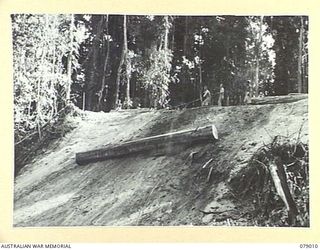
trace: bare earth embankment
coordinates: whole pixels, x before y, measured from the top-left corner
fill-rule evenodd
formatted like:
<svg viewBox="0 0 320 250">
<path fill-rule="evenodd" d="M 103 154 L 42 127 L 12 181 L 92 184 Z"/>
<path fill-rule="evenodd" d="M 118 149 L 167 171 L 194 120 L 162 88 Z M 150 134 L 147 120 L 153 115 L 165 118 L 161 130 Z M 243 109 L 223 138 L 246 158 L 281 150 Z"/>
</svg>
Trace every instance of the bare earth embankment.
<svg viewBox="0 0 320 250">
<path fill-rule="evenodd" d="M 230 186 L 230 178 L 238 173 L 260 147 L 271 142 L 275 136 L 280 135 L 295 138 L 300 130 L 301 140 L 308 144 L 308 98 L 294 102 L 273 104 L 226 107 L 204 107 L 182 110 L 134 110 L 106 113 L 84 112 L 83 116 L 69 117 L 70 121 L 77 124 L 76 128 L 65 136 L 51 144 L 43 154 L 37 156 L 29 165 L 25 166 L 15 180 L 14 199 L 14 226 L 52 226 L 125 225 L 216 225 L 220 224 L 247 225 L 252 215 L 253 204 L 246 200 L 238 199 Z M 219 141 L 179 151 L 172 149 L 172 153 L 160 156 L 145 154 L 115 159 L 80 166 L 75 163 L 75 153 L 98 148 L 111 144 L 138 138 L 208 125 L 214 124 L 219 132 Z M 204 169 L 203 165 L 212 157 L 212 162 Z M 191 161 L 189 156 L 192 152 L 197 152 Z"/>
</svg>

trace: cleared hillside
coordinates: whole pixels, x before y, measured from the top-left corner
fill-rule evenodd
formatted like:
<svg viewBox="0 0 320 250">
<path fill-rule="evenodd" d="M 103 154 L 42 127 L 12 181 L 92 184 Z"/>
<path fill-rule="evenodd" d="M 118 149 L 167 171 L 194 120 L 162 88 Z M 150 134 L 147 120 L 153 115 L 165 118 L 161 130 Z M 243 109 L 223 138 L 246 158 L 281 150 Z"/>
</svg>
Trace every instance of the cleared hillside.
<svg viewBox="0 0 320 250">
<path fill-rule="evenodd" d="M 240 173 L 254 154 L 263 146 L 273 141 L 275 136 L 283 136 L 287 138 L 295 138 L 299 135 L 302 142 L 308 144 L 308 99 L 289 103 L 224 107 L 204 107 L 181 110 L 133 110 L 105 113 L 84 112 L 81 116 L 69 117 L 69 122 L 76 124 L 76 128 L 65 136 L 51 144 L 44 152 L 36 157 L 33 162 L 23 168 L 15 180 L 14 201 L 14 226 L 64 226 L 117 225 L 252 225 L 254 201 L 248 197 L 241 199 L 235 194 L 236 184 L 230 185 L 232 179 Z M 183 149 L 172 148 L 164 155 L 143 154 L 115 159 L 80 166 L 75 163 L 75 153 L 90 150 L 133 139 L 203 126 L 214 124 L 219 132 L 219 140 L 214 142 Z M 207 168 L 202 166 L 212 158 Z M 193 159 L 189 158 L 191 153 L 195 153 Z"/>
</svg>

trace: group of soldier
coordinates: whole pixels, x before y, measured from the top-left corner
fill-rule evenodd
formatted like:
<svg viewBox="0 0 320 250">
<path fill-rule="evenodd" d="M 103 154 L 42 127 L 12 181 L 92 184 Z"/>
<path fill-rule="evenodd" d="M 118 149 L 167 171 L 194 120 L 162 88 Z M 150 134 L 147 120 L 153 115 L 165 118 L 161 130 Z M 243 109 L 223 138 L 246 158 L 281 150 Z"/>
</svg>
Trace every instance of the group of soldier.
<svg viewBox="0 0 320 250">
<path fill-rule="evenodd" d="M 204 90 L 202 96 L 202 101 L 201 105 L 203 106 L 207 106 L 211 105 L 212 101 L 212 95 L 207 86 L 204 86 Z M 219 94 L 217 106 L 224 106 L 225 104 L 225 90 L 223 86 L 223 84 L 220 84 Z M 243 101 L 244 102 L 242 103 L 246 105 L 251 103 L 251 99 L 250 92 L 248 91 L 246 91 Z"/>
</svg>

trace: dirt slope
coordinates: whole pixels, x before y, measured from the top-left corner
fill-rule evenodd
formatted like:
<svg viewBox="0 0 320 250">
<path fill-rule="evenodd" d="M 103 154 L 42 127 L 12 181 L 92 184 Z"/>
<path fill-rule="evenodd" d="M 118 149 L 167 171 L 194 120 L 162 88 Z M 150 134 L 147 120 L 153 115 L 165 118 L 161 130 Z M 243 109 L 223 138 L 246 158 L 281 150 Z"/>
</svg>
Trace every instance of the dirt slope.
<svg viewBox="0 0 320 250">
<path fill-rule="evenodd" d="M 77 128 L 53 144 L 30 164 L 26 166 L 15 180 L 14 203 L 14 226 L 59 226 L 116 225 L 216 225 L 220 223 L 238 225 L 247 224 L 248 218 L 244 215 L 252 208 L 252 204 L 237 199 L 231 191 L 228 182 L 230 175 L 239 170 L 258 148 L 272 140 L 275 135 L 295 136 L 302 125 L 302 140 L 308 142 L 308 99 L 290 103 L 228 107 L 205 107 L 183 110 L 163 110 L 159 111 L 135 110 L 106 113 L 97 113 L 85 112 L 82 117 L 70 117 L 70 122 L 77 123 Z M 213 143 L 190 148 L 164 156 L 140 155 L 79 166 L 75 163 L 75 153 L 98 148 L 105 145 L 142 137 L 206 125 L 215 124 L 219 132 L 219 141 Z M 191 152 L 198 152 L 192 161 L 187 159 Z M 204 169 L 202 167 L 212 157 L 211 165 Z M 209 169 L 213 167 L 209 178 Z"/>
</svg>

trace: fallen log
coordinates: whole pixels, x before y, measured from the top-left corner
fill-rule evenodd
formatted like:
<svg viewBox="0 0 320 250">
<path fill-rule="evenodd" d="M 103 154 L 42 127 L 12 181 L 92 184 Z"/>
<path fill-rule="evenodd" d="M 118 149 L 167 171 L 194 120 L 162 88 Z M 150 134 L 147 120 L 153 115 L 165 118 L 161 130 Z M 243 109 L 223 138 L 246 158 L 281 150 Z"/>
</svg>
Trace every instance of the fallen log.
<svg viewBox="0 0 320 250">
<path fill-rule="evenodd" d="M 293 93 L 288 95 L 282 96 L 269 96 L 258 98 L 252 98 L 251 100 L 251 104 L 255 105 L 270 104 L 286 103 L 295 102 L 303 99 L 307 99 L 308 98 L 308 94 L 295 94 Z"/>
<path fill-rule="evenodd" d="M 160 150 L 167 151 L 175 148 L 180 145 L 186 147 L 201 143 L 208 142 L 212 142 L 218 139 L 218 135 L 217 130 L 213 124 L 209 126 L 201 127 L 194 129 L 185 130 L 171 133 L 148 137 L 132 141 L 125 142 L 121 144 L 109 146 L 101 149 L 98 149 L 85 152 L 76 153 L 76 160 L 77 164 L 82 165 L 92 162 L 95 162 L 115 158 L 117 158 L 129 155 L 141 153 L 148 153 L 154 151 L 156 152 Z"/>
</svg>

